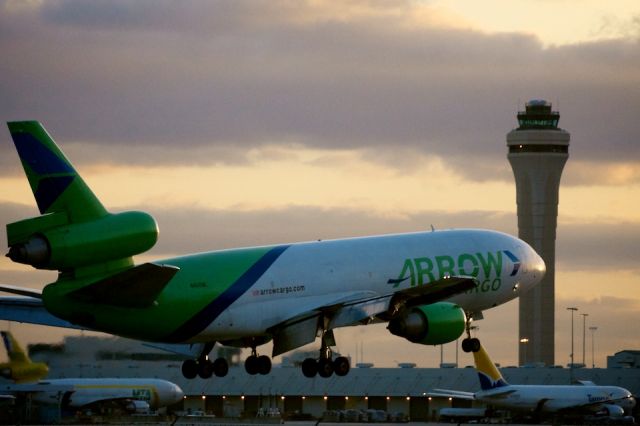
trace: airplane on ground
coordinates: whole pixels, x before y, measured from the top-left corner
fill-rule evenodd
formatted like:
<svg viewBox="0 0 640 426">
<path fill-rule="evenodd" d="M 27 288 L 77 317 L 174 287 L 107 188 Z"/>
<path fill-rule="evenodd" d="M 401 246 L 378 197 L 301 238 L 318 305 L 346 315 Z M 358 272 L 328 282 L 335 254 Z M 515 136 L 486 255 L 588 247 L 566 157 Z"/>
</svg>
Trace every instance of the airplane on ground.
<svg viewBox="0 0 640 426">
<path fill-rule="evenodd" d="M 33 363 L 10 332 L 2 331 L 3 341 L 10 361 L 2 364 L 3 376 L 12 380 L 15 384 L 4 384 L 0 386 L 5 398 L 14 398 L 15 394 L 29 393 L 34 401 L 42 403 L 59 403 L 63 409 L 76 409 L 116 404 L 127 411 L 137 413 L 146 413 L 150 409 L 155 409 L 168 406 L 178 402 L 184 397 L 184 393 L 178 385 L 162 379 L 142 378 L 71 378 L 40 380 L 46 376 L 49 370 L 45 363 Z"/>
<path fill-rule="evenodd" d="M 0 319 L 94 330 L 160 344 L 198 344 L 199 354 L 183 362 L 182 371 L 186 378 L 224 376 L 229 366 L 223 357 L 212 362 L 208 356 L 215 343 L 252 349 L 244 365 L 249 374 L 268 374 L 271 369 L 271 357 L 257 354 L 257 346 L 273 341 L 272 357 L 321 339 L 319 357 L 305 359 L 301 369 L 306 377 L 344 375 L 351 369 L 347 357 L 333 359 L 331 347 L 335 345 L 333 328 L 387 322 L 389 332 L 419 344 L 436 345 L 453 341 L 469 330 L 471 319 L 482 319 L 482 312 L 511 300 L 538 283 L 545 273 L 545 262 L 525 241 L 497 231 L 474 229 L 444 230 L 231 249 L 183 256 L 135 265 L 131 257 L 149 250 L 158 238 L 158 226 L 151 215 L 136 211 L 109 213 L 38 121 L 8 122 L 10 132 L 37 203 L 41 215 L 6 225 L 10 260 L 40 269 L 59 271 L 58 279 L 40 291 L 7 285 L 0 286 L 0 290 L 19 295 L 0 299 Z"/>
<path fill-rule="evenodd" d="M 11 380 L 16 383 L 24 383 L 36 381 L 46 376 L 49 370 L 45 363 L 38 363 L 32 362 L 26 353 L 22 349 L 11 333 L 7 331 L 0 331 L 1 336 L 8 355 L 9 361 L 0 364 L 0 376 Z"/>
<path fill-rule="evenodd" d="M 473 342 L 473 355 L 481 386 L 481 390 L 475 393 L 451 390 L 435 389 L 427 394 L 432 397 L 445 397 L 472 400 L 478 401 L 493 407 L 531 413 L 535 418 L 544 415 L 566 415 L 604 413 L 612 417 L 622 417 L 635 406 L 636 400 L 629 391 L 623 388 L 615 386 L 599 386 L 589 382 L 584 382 L 579 385 L 511 385 L 503 377 L 484 348 L 477 342 Z"/>
</svg>

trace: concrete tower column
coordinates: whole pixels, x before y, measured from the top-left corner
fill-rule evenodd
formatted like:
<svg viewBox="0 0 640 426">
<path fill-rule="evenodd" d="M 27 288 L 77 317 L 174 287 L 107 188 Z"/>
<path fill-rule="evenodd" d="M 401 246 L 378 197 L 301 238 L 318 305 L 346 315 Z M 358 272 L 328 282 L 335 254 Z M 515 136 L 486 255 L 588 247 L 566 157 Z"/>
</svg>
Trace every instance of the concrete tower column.
<svg viewBox="0 0 640 426">
<path fill-rule="evenodd" d="M 551 110 L 551 103 L 541 100 L 533 100 L 526 103 L 526 110 L 518 112 L 519 127 L 507 133 L 508 158 L 515 176 L 519 237 L 530 244 L 542 257 L 546 265 L 546 275 L 538 285 L 519 297 L 519 341 L 527 340 L 527 349 L 520 343 L 519 350 L 519 364 L 541 362 L 550 365 L 555 364 L 554 326 L 555 292 L 555 246 L 560 180 L 563 168 L 569 156 L 568 151 L 570 133 L 558 127 L 559 113 Z"/>
</svg>

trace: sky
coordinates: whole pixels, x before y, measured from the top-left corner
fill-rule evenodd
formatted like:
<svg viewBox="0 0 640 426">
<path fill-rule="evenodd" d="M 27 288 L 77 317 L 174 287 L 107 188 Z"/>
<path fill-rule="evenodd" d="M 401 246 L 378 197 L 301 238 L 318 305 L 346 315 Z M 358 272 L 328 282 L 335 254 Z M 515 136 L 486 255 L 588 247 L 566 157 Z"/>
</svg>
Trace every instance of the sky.
<svg viewBox="0 0 640 426">
<path fill-rule="evenodd" d="M 539 0 L 363 1 L 343 2 L 274 0 L 266 1 L 24 1 L 0 0 L 0 121 L 35 119 L 42 122 L 106 206 L 113 211 L 143 209 L 157 218 L 161 232 L 158 244 L 137 262 L 197 251 L 256 245 L 456 227 L 491 228 L 517 235 L 515 187 L 506 155 L 506 133 L 517 126 L 516 114 L 529 99 L 547 99 L 561 115 L 560 126 L 571 133 L 570 156 L 562 176 L 556 248 L 556 364 L 570 363 L 570 306 L 579 307 L 575 319 L 576 362 L 582 362 L 582 320 L 587 330 L 585 363 L 592 365 L 590 327 L 594 327 L 595 366 L 605 367 L 606 356 L 624 349 L 640 349 L 640 329 L 634 326 L 640 313 L 640 119 L 640 4 L 635 0 Z M 337 330 L 338 351 L 385 368 L 404 361 L 431 368 L 440 362 L 440 347 L 414 345 L 389 334 L 382 325 Z M 0 130 L 0 218 L 4 224 L 38 214 L 8 131 Z M 517 300 L 486 312 L 477 333 L 496 361 L 506 366 L 518 363 Z M 40 288 L 57 277 L 0 258 L 0 282 Z M 65 335 L 79 332 L 2 322 L 24 342 L 59 342 Z M 443 347 L 444 362 L 455 362 L 454 342 Z M 470 356 L 459 351 L 459 365 L 472 364 Z M 0 240 L 7 240 L 2 226 Z"/>
</svg>

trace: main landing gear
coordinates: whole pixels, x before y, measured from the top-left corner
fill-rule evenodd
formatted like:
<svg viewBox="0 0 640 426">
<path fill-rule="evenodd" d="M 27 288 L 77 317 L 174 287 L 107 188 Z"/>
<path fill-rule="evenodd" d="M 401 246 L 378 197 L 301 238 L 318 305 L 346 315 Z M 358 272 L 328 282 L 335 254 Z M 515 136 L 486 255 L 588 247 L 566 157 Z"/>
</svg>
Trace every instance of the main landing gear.
<svg viewBox="0 0 640 426">
<path fill-rule="evenodd" d="M 462 347 L 463 351 L 468 353 L 473 351 L 474 353 L 479 351 L 481 346 L 479 339 L 471 337 L 471 322 L 472 320 L 468 314 L 465 328 L 466 330 L 467 336 L 462 342 Z"/>
<path fill-rule="evenodd" d="M 302 371 L 304 375 L 309 378 L 313 378 L 317 375 L 326 378 L 330 377 L 334 373 L 339 376 L 343 376 L 347 375 L 350 369 L 350 364 L 348 358 L 342 356 L 332 359 L 332 352 L 329 345 L 335 345 L 335 342 L 332 331 L 328 331 L 323 333 L 319 358 L 317 360 L 313 358 L 306 358 L 302 364 Z"/>
<path fill-rule="evenodd" d="M 214 374 L 218 377 L 223 377 L 227 375 L 229 368 L 226 359 L 222 358 L 218 358 L 213 362 L 209 359 L 208 354 L 214 346 L 214 342 L 206 344 L 200 356 L 196 359 L 189 359 L 184 361 L 182 365 L 182 373 L 185 378 L 189 379 L 193 379 L 197 376 L 203 379 L 208 379 Z"/>
<path fill-rule="evenodd" d="M 259 374 L 266 375 L 270 373 L 272 366 L 271 360 L 268 356 L 264 355 L 258 356 L 256 351 L 256 347 L 253 345 L 251 354 L 245 361 L 245 369 L 248 374 L 253 375 Z"/>
</svg>

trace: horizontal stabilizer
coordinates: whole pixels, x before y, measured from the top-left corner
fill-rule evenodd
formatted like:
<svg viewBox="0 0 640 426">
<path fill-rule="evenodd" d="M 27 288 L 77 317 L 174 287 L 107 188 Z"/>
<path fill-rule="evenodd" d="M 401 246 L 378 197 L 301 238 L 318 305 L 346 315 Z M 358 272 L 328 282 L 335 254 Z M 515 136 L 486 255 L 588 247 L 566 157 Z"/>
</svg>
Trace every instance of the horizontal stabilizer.
<svg viewBox="0 0 640 426">
<path fill-rule="evenodd" d="M 171 265 L 159 265 L 151 263 L 145 263 L 88 285 L 72 292 L 68 295 L 84 302 L 112 305 L 120 307 L 135 308 L 147 307 L 153 304 L 163 289 L 179 270 L 179 268 Z"/>
</svg>

